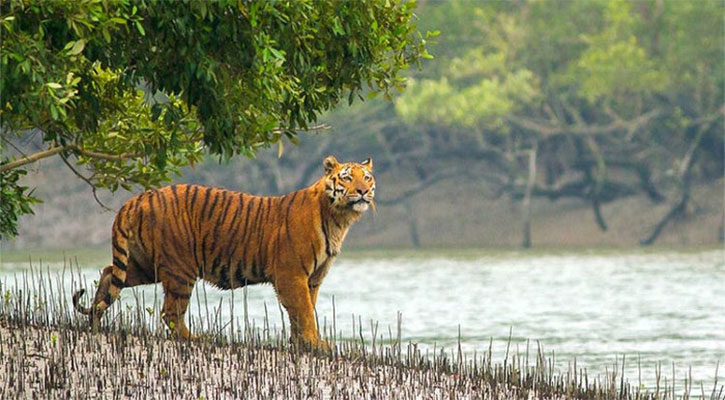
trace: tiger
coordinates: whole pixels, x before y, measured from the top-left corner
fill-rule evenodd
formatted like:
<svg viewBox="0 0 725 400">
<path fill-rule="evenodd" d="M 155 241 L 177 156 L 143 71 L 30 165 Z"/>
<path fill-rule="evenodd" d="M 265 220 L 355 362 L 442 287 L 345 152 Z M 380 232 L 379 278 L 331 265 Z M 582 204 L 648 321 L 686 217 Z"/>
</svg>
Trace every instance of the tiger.
<svg viewBox="0 0 725 400">
<path fill-rule="evenodd" d="M 179 184 L 148 190 L 126 201 L 115 217 L 111 236 L 112 265 L 104 267 L 91 307 L 83 307 L 79 301 L 86 290 L 74 292 L 72 299 L 75 310 L 89 317 L 91 325 L 96 329 L 104 312 L 119 296 L 121 290 L 139 285 L 161 283 L 164 293 L 161 317 L 172 333 L 186 339 L 196 339 L 184 322 L 193 287 L 200 278 L 225 291 L 254 284 L 271 283 L 280 302 L 287 311 L 292 339 L 310 346 L 319 347 L 330 345 L 320 339 L 314 313 L 320 287 L 333 262 L 339 254 L 349 229 L 374 202 L 376 185 L 371 157 L 360 163 L 341 163 L 333 155 L 323 159 L 324 175 L 309 187 L 281 196 L 260 196 L 217 188 L 188 184 Z"/>
</svg>

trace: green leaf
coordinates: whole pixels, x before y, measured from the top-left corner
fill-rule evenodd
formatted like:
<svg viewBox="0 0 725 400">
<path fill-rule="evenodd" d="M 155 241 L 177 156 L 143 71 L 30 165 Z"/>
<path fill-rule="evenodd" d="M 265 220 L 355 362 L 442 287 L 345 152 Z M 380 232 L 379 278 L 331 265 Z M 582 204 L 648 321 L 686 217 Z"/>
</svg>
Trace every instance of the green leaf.
<svg viewBox="0 0 725 400">
<path fill-rule="evenodd" d="M 276 49 L 272 47 L 269 48 L 269 49 L 272 54 L 279 60 L 285 61 L 285 57 L 283 53 Z"/>
<path fill-rule="evenodd" d="M 436 29 L 436 30 L 431 31 L 427 31 L 425 36 L 427 37 L 425 38 L 435 37 L 439 36 L 441 32 L 441 31 Z"/>
<path fill-rule="evenodd" d="M 145 36 L 145 30 L 142 25 L 139 21 L 135 21 L 135 24 L 139 33 L 143 36 Z"/>
<path fill-rule="evenodd" d="M 81 53 L 85 47 L 86 42 L 84 39 L 80 39 L 74 43 L 72 47 L 68 52 L 69 55 L 76 55 Z"/>
</svg>

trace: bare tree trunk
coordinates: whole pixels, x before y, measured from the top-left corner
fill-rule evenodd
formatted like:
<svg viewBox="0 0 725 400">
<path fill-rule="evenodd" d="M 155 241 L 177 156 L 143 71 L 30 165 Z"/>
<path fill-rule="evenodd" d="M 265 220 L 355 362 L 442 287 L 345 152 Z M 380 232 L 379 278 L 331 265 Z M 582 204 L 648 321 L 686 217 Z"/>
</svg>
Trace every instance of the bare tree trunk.
<svg viewBox="0 0 725 400">
<path fill-rule="evenodd" d="M 416 248 L 420 247 L 420 241 L 418 229 L 417 222 L 416 218 L 412 210 L 412 207 L 409 202 L 405 202 L 404 205 L 408 217 L 409 223 L 409 230 L 411 241 L 412 246 Z"/>
<path fill-rule="evenodd" d="M 604 218 L 601 212 L 601 203 L 597 193 L 593 194 L 592 205 L 593 211 L 595 218 L 595 220 L 601 231 L 607 231 L 608 227 Z"/>
<path fill-rule="evenodd" d="M 596 174 L 592 177 L 591 168 L 587 173 L 588 178 L 593 181 L 591 194 L 593 213 L 600 230 L 605 231 L 608 229 L 606 222 L 601 212 L 601 204 L 600 197 L 607 173 L 605 160 L 596 142 L 592 136 L 587 139 L 587 144 L 596 162 Z"/>
<path fill-rule="evenodd" d="M 680 199 L 669 211 L 661 221 L 656 225 L 651 234 L 640 242 L 643 246 L 648 246 L 653 244 L 667 224 L 672 220 L 679 216 L 683 215 L 685 213 L 686 207 L 690 197 L 690 191 L 689 176 L 684 184 L 684 187 Z"/>
<path fill-rule="evenodd" d="M 531 198 L 536 179 L 536 169 L 537 147 L 535 142 L 533 149 L 529 151 L 528 164 L 528 177 L 526 189 L 523 201 L 524 222 L 523 233 L 523 241 L 522 246 L 525 248 L 531 248 L 531 217 L 532 213 L 531 208 Z"/>
<path fill-rule="evenodd" d="M 656 226 L 648 237 L 640 241 L 640 245 L 648 246 L 654 243 L 662 231 L 670 221 L 682 215 L 686 212 L 687 204 L 689 202 L 691 190 L 691 172 L 692 166 L 696 157 L 696 151 L 707 128 L 701 126 L 688 151 L 683 158 L 679 174 L 682 187 L 680 198 Z"/>
</svg>

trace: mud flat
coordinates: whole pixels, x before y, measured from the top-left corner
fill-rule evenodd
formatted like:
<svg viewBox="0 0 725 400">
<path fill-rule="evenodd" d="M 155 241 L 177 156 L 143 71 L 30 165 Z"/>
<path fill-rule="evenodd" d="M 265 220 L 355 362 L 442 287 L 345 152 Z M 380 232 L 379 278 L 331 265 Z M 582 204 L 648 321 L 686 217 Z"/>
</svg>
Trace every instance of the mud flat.
<svg viewBox="0 0 725 400">
<path fill-rule="evenodd" d="M 433 369 L 415 369 L 368 362 L 364 358 L 342 359 L 300 352 L 290 349 L 283 350 L 254 346 L 216 344 L 210 341 L 188 342 L 152 337 L 138 337 L 119 332 L 94 334 L 81 330 L 46 327 L 14 326 L 4 323 L 0 331 L 0 356 L 4 361 L 0 367 L 0 376 L 4 377 L 0 389 L 0 398 L 81 398 L 199 398 L 209 399 L 232 398 L 287 399 L 298 398 L 339 398 L 343 399 L 384 398 L 510 398 L 530 398 L 528 391 L 522 393 L 513 388 L 494 388 L 454 374 L 438 373 Z"/>
<path fill-rule="evenodd" d="M 725 399 L 723 383 L 715 381 L 710 387 L 692 387 L 692 377 L 685 378 L 684 391 L 679 376 L 677 384 L 659 367 L 656 387 L 633 384 L 623 374 L 625 360 L 621 359 L 603 376 L 591 377 L 573 361 L 566 372 L 555 370 L 553 354 L 546 353 L 534 344 L 522 354 L 508 353 L 502 362 L 493 362 L 490 352 L 467 358 L 459 348 L 421 352 L 414 343 L 403 344 L 399 320 L 397 330 L 390 329 L 382 343 L 375 323 L 371 338 L 365 338 L 361 328 L 357 337 L 343 338 L 325 335 L 334 345 L 331 351 L 306 351 L 290 342 L 286 331 L 272 332 L 266 320 L 262 329 L 246 325 L 231 335 L 220 334 L 228 324 L 219 320 L 202 339 L 189 342 L 170 337 L 166 328 L 148 325 L 143 308 L 110 309 L 99 332 L 90 332 L 87 320 L 71 310 L 61 291 L 60 278 L 41 269 L 24 275 L 14 289 L 3 288 L 0 300 L 0 399 L 88 398 L 249 399 L 494 399 L 582 398 L 587 399 L 667 399 L 696 397 L 714 400 Z"/>
<path fill-rule="evenodd" d="M 381 348 L 375 355 L 356 346 L 342 345 L 343 352 L 313 353 L 300 351 L 293 346 L 274 347 L 258 344 L 222 344 L 211 339 L 190 342 L 154 336 L 134 335 L 122 331 L 93 333 L 81 328 L 22 325 L 4 318 L 0 327 L 0 398 L 90 398 L 299 399 L 533 399 L 541 398 L 640 399 L 674 398 L 666 386 L 653 391 L 639 391 L 611 378 L 604 382 L 590 381 L 585 377 L 555 376 L 548 373 L 543 359 L 526 369 L 516 362 L 509 365 L 474 364 L 460 365 L 445 358 L 434 361 L 408 353 L 400 363 L 394 347 Z M 703 398 L 722 399 L 722 386 L 719 392 L 703 393 Z M 687 394 L 677 397 L 688 398 Z"/>
</svg>

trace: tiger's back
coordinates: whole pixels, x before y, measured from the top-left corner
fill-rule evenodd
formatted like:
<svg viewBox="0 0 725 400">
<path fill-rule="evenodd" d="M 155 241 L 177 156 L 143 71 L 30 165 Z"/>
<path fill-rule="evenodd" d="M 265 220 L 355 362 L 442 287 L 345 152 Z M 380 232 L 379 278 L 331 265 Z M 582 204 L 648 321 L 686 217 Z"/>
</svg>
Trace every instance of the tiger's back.
<svg viewBox="0 0 725 400">
<path fill-rule="evenodd" d="M 154 272 L 156 266 L 159 274 L 170 274 L 186 280 L 202 278 L 222 289 L 230 289 L 268 280 L 265 271 L 270 254 L 264 251 L 270 236 L 274 236 L 289 225 L 281 226 L 280 207 L 284 204 L 288 212 L 292 211 L 294 204 L 294 194 L 282 197 L 262 197 L 221 189 L 192 185 L 174 185 L 156 190 L 148 191 L 129 200 L 117 215 L 112 234 L 114 238 L 127 234 L 132 257 L 129 261 L 129 268 L 139 268 L 147 272 Z"/>
</svg>

